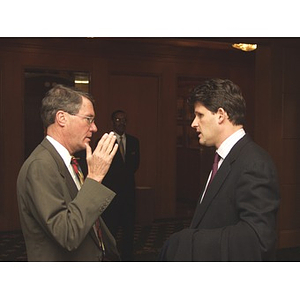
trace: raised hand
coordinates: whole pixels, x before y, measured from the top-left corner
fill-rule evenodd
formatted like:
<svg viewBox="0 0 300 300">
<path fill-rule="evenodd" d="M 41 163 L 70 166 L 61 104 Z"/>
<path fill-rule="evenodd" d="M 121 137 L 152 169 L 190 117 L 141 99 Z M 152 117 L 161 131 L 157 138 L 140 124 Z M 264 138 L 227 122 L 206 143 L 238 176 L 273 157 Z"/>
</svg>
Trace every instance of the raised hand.
<svg viewBox="0 0 300 300">
<path fill-rule="evenodd" d="M 110 134 L 105 133 L 102 137 L 98 143 L 96 148 L 93 153 L 89 144 L 86 144 L 86 157 L 88 168 L 88 173 L 87 177 L 95 180 L 101 183 L 103 179 L 108 171 L 111 164 L 112 160 L 116 153 L 119 145 L 115 143 L 116 137 L 113 132 L 108 133 Z"/>
</svg>

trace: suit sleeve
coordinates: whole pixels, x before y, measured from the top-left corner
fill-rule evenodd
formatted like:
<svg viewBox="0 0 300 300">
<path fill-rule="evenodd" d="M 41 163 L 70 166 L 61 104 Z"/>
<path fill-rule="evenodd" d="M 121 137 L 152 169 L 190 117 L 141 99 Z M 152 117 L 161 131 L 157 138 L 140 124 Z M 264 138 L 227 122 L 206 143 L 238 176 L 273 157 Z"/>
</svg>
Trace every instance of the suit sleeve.
<svg viewBox="0 0 300 300">
<path fill-rule="evenodd" d="M 136 139 L 135 148 L 136 148 L 136 152 L 134 164 L 134 172 L 136 172 L 138 170 L 140 162 L 140 150 L 139 141 L 140 140 Z"/>
<path fill-rule="evenodd" d="M 273 164 L 268 161 L 261 160 L 252 163 L 243 169 L 235 186 L 234 205 L 238 218 L 235 223 L 225 226 L 211 229 L 195 228 L 188 228 L 172 235 L 163 247 L 161 254 L 160 260 L 167 261 L 256 261 L 267 260 L 275 247 L 276 239 L 276 214 L 279 204 L 279 194 L 277 180 L 277 176 Z"/>
<path fill-rule="evenodd" d="M 76 249 L 81 243 L 90 230 L 96 219 L 108 205 L 115 195 L 112 191 L 92 179 L 86 179 L 81 189 L 78 193 L 76 197 L 72 200 L 66 184 L 66 180 L 57 170 L 56 164 L 50 161 L 38 160 L 34 160 L 31 164 L 28 170 L 26 180 L 27 192 L 30 196 L 30 200 L 27 203 L 27 207 L 34 218 L 44 229 L 47 234 L 55 240 L 64 248 L 70 251 Z"/>
</svg>

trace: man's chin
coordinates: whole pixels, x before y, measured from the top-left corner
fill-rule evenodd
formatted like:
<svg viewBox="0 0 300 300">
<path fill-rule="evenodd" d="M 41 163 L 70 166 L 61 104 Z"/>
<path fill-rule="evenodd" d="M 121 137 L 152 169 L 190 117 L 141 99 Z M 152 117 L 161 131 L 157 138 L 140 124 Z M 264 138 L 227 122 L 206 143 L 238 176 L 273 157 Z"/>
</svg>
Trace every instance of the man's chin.
<svg viewBox="0 0 300 300">
<path fill-rule="evenodd" d="M 78 146 L 77 150 L 75 151 L 78 152 L 86 150 L 86 144 L 90 145 L 89 144 L 89 141 L 85 140 L 83 144 L 79 145 Z"/>
<path fill-rule="evenodd" d="M 90 144 L 91 140 L 91 138 L 85 138 L 84 143 L 84 147 L 85 145 L 86 144 Z"/>
<path fill-rule="evenodd" d="M 202 146 L 208 146 L 206 142 L 207 141 L 200 140 L 199 138 L 199 144 Z"/>
</svg>

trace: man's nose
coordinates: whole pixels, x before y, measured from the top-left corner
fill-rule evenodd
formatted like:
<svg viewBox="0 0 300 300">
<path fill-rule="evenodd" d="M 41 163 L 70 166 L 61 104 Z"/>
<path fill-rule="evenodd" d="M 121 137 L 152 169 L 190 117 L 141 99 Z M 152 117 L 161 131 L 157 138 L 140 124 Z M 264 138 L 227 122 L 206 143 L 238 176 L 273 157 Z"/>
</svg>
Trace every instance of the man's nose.
<svg viewBox="0 0 300 300">
<path fill-rule="evenodd" d="M 191 127 L 194 128 L 198 126 L 196 120 L 196 119 L 195 117 L 191 124 Z"/>
<path fill-rule="evenodd" d="M 97 132 L 97 130 L 98 130 L 96 125 L 94 121 L 91 125 L 90 130 L 93 132 Z"/>
</svg>

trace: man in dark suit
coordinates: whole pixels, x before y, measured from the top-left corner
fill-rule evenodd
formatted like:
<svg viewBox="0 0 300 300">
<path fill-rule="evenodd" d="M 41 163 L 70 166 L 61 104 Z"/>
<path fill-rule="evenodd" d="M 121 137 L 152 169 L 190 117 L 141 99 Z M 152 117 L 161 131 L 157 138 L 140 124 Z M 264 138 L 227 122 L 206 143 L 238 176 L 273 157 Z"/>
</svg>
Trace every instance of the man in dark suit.
<svg viewBox="0 0 300 300">
<path fill-rule="evenodd" d="M 274 256 L 276 241 L 276 215 L 279 205 L 279 190 L 275 167 L 270 157 L 265 151 L 252 141 L 243 128 L 245 117 L 245 101 L 238 86 L 228 80 L 211 79 L 196 87 L 192 92 L 189 101 L 194 108 L 195 117 L 191 125 L 198 134 L 200 145 L 215 146 L 217 155 L 216 165 L 217 171 L 210 183 L 211 173 L 195 212 L 190 227 L 174 234 L 166 241 L 161 252 L 160 260 L 165 261 L 263 261 L 274 260 Z"/>
<path fill-rule="evenodd" d="M 31 154 L 20 170 L 17 182 L 17 190 L 20 219 L 29 261 L 89 261 L 120 260 L 115 240 L 105 225 L 100 216 L 114 198 L 115 194 L 101 183 L 110 166 L 118 147 L 115 143 L 116 138 L 113 133 L 104 134 L 93 153 L 89 145 L 93 133 L 98 130 L 95 124 L 94 101 L 90 95 L 61 85 L 57 85 L 49 91 L 42 101 L 41 115 L 47 135 Z M 71 164 L 72 154 L 85 148 L 88 170 L 87 178 L 83 182 Z"/>
<path fill-rule="evenodd" d="M 121 110 L 114 111 L 111 117 L 114 131 L 119 145 L 118 150 L 113 160 L 110 168 L 103 181 L 103 184 L 116 193 L 116 196 L 109 207 L 105 211 L 103 214 L 103 218 L 111 232 L 115 237 L 119 228 L 122 228 L 122 238 L 120 246 L 121 261 L 133 261 L 134 235 L 135 213 L 135 173 L 139 166 L 140 159 L 139 140 L 135 137 L 126 133 L 127 116 L 125 112 Z"/>
</svg>

